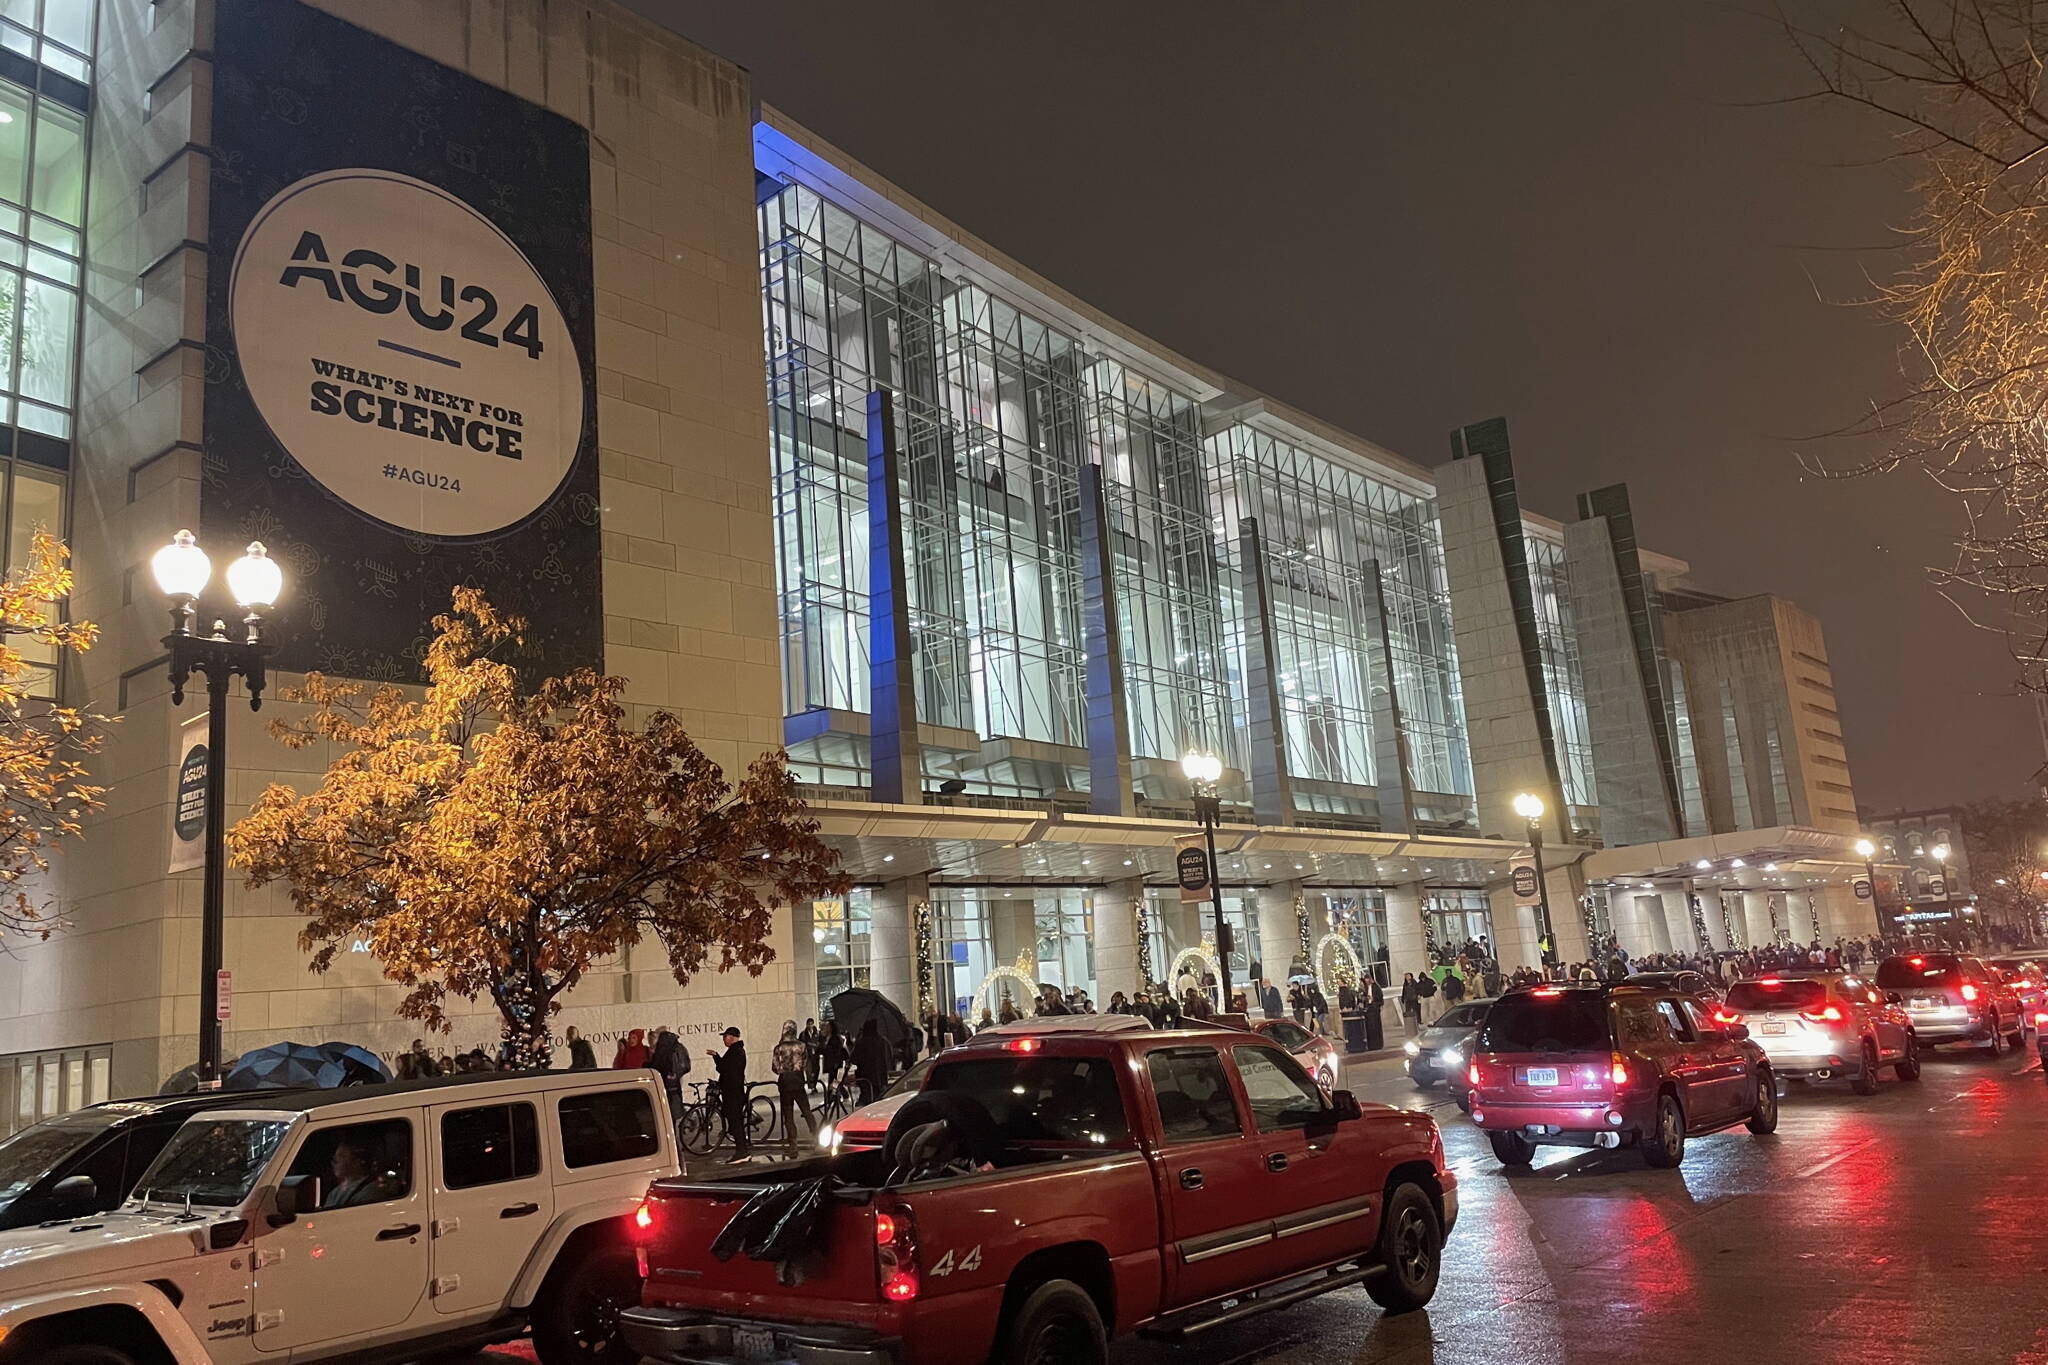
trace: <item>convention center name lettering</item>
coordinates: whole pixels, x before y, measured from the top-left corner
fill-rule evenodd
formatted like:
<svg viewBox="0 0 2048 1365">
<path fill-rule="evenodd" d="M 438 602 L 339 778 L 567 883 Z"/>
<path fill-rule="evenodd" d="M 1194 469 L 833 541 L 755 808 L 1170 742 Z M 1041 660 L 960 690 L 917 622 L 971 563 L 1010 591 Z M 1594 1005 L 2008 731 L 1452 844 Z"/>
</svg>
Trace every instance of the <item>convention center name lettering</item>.
<svg viewBox="0 0 2048 1365">
<path fill-rule="evenodd" d="M 530 302 L 520 307 L 500 331 L 492 331 L 500 313 L 500 303 L 489 289 L 477 284 L 464 284 L 445 274 L 438 276 L 438 304 L 429 304 L 423 291 L 423 272 L 419 264 L 400 264 L 373 250 L 359 247 L 344 254 L 337 269 L 319 232 L 303 231 L 279 280 L 288 289 L 309 283 L 317 285 L 335 302 L 347 301 L 372 314 L 389 315 L 403 306 L 413 322 L 430 331 L 445 332 L 458 324 L 458 305 L 469 314 L 457 333 L 465 339 L 495 349 L 502 343 L 522 350 L 535 360 L 543 353 L 538 305 Z M 391 280 L 395 272 L 403 279 L 403 287 Z"/>
<path fill-rule="evenodd" d="M 311 411 L 324 416 L 342 416 L 362 425 L 378 427 L 433 442 L 465 447 L 480 453 L 522 460 L 523 414 L 503 406 L 319 358 L 310 359 L 315 376 L 310 385 Z"/>
</svg>

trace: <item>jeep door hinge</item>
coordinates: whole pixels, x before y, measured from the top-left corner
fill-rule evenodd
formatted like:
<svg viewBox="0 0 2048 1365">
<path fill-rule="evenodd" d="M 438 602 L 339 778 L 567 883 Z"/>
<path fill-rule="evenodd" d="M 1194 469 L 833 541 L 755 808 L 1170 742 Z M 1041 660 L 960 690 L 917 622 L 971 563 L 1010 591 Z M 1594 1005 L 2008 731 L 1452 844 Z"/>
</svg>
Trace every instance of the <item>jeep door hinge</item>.
<svg viewBox="0 0 2048 1365">
<path fill-rule="evenodd" d="M 430 1292 L 435 1297 L 441 1297 L 455 1292 L 459 1289 L 461 1281 L 459 1275 L 436 1277 L 432 1280 Z"/>
<path fill-rule="evenodd" d="M 278 1263 L 284 1259 L 285 1249 L 280 1248 L 257 1248 L 252 1255 L 252 1268 L 259 1270 Z"/>
<path fill-rule="evenodd" d="M 273 1310 L 266 1312 L 259 1312 L 255 1315 L 254 1324 L 254 1330 L 260 1332 L 283 1326 L 285 1315 L 283 1310 Z"/>
<path fill-rule="evenodd" d="M 459 1218 L 435 1219 L 432 1224 L 432 1232 L 434 1237 L 438 1238 L 447 1236 L 459 1230 L 462 1222 Z"/>
</svg>

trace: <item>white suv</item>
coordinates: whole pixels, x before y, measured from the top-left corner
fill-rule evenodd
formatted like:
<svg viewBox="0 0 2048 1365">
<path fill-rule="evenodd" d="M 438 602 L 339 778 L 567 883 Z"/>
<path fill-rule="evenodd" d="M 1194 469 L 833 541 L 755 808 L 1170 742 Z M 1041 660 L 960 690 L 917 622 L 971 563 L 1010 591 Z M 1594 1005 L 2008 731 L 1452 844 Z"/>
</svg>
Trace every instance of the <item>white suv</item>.
<svg viewBox="0 0 2048 1365">
<path fill-rule="evenodd" d="M 480 1075 L 324 1091 L 253 1092 L 243 1104 L 191 1118 L 142 1177 L 128 1203 L 109 1213 L 0 1233 L 0 1365 L 242 1365 L 246 1362 L 427 1358 L 514 1338 L 530 1327 L 543 1364 L 627 1358 L 612 1329 L 616 1308 L 638 1302 L 640 1276 L 629 1227 L 651 1181 L 679 1173 L 664 1091 L 649 1071 Z"/>
</svg>

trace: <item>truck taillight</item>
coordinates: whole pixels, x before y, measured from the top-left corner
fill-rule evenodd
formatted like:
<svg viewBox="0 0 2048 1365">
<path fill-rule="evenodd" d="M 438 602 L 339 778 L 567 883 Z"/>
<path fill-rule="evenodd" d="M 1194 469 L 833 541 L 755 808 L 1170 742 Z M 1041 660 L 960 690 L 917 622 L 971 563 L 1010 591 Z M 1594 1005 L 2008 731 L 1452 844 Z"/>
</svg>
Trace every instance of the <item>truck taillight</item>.
<svg viewBox="0 0 2048 1365">
<path fill-rule="evenodd" d="M 915 1223 L 910 1211 L 901 1205 L 877 1209 L 875 1217 L 878 1287 L 883 1299 L 897 1303 L 909 1302 L 918 1296 L 920 1284 L 916 1258 Z"/>
<path fill-rule="evenodd" d="M 1629 1074 L 1625 1057 L 1620 1052 L 1613 1052 L 1610 1058 L 1610 1080 L 1612 1085 L 1617 1088 L 1624 1087 L 1629 1083 Z"/>
<path fill-rule="evenodd" d="M 650 1237 L 655 1224 L 655 1212 L 653 1202 L 651 1198 L 643 1200 L 632 1216 L 635 1239 L 643 1241 Z"/>
<path fill-rule="evenodd" d="M 1482 1083 L 1482 1073 L 1479 1064 L 1475 1061 L 1468 1066 L 1468 1082 L 1471 1087 L 1479 1087 Z"/>
</svg>

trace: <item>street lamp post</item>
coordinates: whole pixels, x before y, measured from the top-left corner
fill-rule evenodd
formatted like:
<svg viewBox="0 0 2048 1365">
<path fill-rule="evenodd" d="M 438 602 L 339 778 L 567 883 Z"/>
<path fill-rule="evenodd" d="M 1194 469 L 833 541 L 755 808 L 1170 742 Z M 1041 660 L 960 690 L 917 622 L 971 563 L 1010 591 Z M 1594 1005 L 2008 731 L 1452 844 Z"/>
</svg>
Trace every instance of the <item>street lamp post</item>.
<svg viewBox="0 0 2048 1365">
<path fill-rule="evenodd" d="M 1540 797 L 1524 791 L 1513 798 L 1513 810 L 1526 820 L 1539 896 L 1539 912 L 1543 942 L 1541 953 L 1543 965 L 1547 968 L 1555 966 L 1558 960 L 1543 858 L 1543 834 L 1541 821 L 1545 811 L 1545 804 Z"/>
<path fill-rule="evenodd" d="M 1964 933 L 1964 941 L 1968 942 L 1968 935 L 1962 923 L 1960 910 L 1956 906 L 1951 874 L 1947 865 L 1951 854 L 1950 845 L 1941 842 L 1928 850 L 1928 854 L 1937 864 L 1943 884 L 1943 899 L 1955 927 Z"/>
<path fill-rule="evenodd" d="M 1880 901 L 1874 866 L 1875 845 L 1869 838 L 1860 838 L 1855 845 L 1855 851 L 1865 862 L 1867 883 L 1869 887 L 1874 917 L 1880 938 L 1886 937 L 1886 924 Z"/>
<path fill-rule="evenodd" d="M 162 641 L 168 652 L 172 703 L 183 704 L 185 684 L 195 670 L 206 674 L 208 685 L 208 746 L 205 793 L 205 829 L 199 995 L 198 1082 L 200 1089 L 218 1088 L 222 1047 L 217 983 L 222 966 L 224 927 L 224 830 L 228 689 L 237 673 L 245 679 L 252 711 L 259 709 L 266 680 L 265 661 L 272 648 L 262 637 L 263 615 L 282 590 L 282 572 L 258 541 L 251 543 L 246 554 L 229 567 L 226 577 L 230 593 L 245 611 L 242 640 L 230 638 L 224 621 L 216 620 L 210 635 L 195 635 L 191 629 L 197 602 L 211 576 L 211 562 L 189 531 L 182 531 L 152 558 L 151 569 L 159 587 L 171 602 L 171 631 Z"/>
<path fill-rule="evenodd" d="M 1217 949 L 1221 1010 L 1228 1013 L 1232 1001 L 1230 972 L 1231 934 L 1225 917 L 1220 885 L 1220 869 L 1216 841 L 1216 828 L 1221 813 L 1217 787 L 1222 771 L 1222 760 L 1213 753 L 1192 751 L 1184 755 L 1182 766 L 1191 786 L 1194 809 L 1204 832 Z"/>
</svg>

